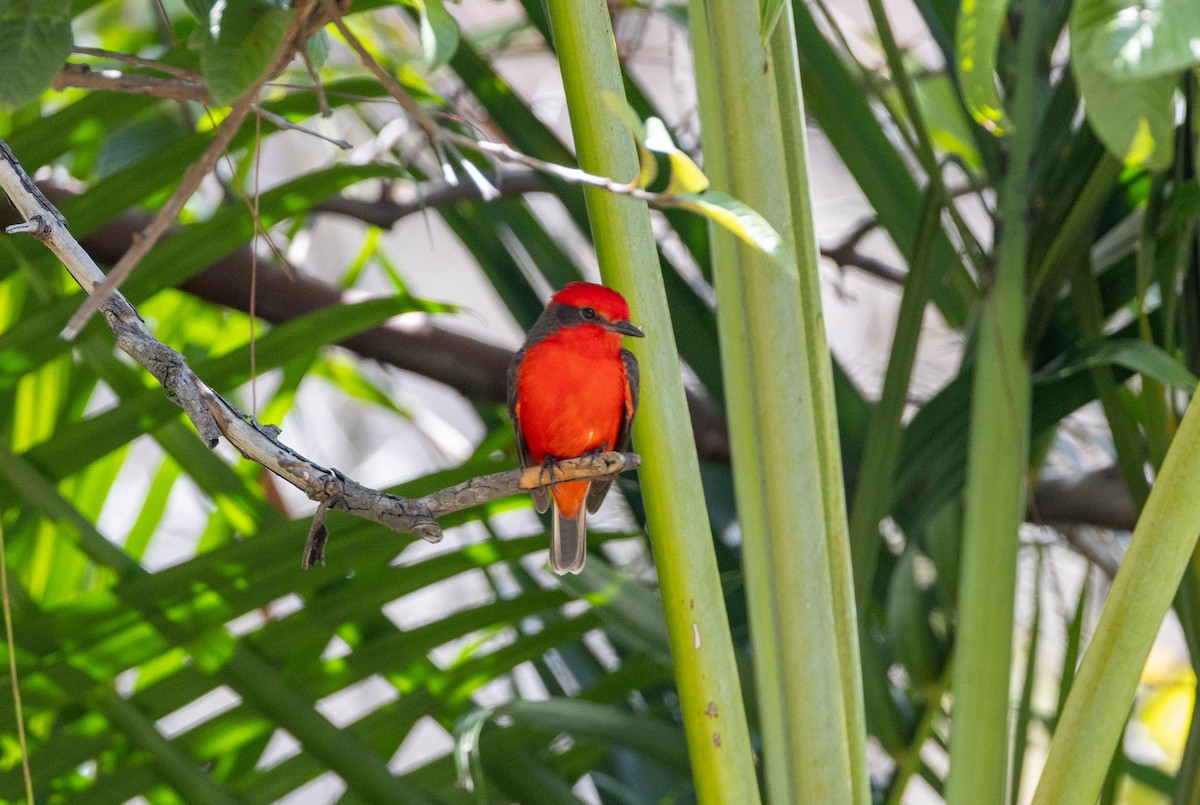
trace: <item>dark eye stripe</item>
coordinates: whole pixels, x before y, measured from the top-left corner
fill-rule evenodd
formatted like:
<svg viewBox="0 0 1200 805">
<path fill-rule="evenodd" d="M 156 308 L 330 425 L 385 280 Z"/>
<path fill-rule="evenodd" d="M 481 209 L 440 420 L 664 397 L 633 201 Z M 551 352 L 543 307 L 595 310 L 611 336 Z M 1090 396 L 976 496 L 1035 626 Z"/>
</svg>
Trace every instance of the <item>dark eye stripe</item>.
<svg viewBox="0 0 1200 805">
<path fill-rule="evenodd" d="M 582 318 L 589 320 L 595 318 L 596 314 L 594 309 L 590 307 L 584 307 L 579 310 Z"/>
</svg>

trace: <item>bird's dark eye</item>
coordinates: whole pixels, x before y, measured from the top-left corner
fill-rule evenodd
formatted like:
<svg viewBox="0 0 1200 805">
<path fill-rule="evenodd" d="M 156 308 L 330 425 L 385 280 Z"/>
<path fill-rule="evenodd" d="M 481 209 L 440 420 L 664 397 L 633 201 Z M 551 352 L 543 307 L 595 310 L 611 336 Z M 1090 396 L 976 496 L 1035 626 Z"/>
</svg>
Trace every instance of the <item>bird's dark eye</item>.
<svg viewBox="0 0 1200 805">
<path fill-rule="evenodd" d="M 580 313 L 583 319 L 588 320 L 595 319 L 596 313 L 594 309 L 590 307 L 584 307 L 580 309 Z"/>
</svg>

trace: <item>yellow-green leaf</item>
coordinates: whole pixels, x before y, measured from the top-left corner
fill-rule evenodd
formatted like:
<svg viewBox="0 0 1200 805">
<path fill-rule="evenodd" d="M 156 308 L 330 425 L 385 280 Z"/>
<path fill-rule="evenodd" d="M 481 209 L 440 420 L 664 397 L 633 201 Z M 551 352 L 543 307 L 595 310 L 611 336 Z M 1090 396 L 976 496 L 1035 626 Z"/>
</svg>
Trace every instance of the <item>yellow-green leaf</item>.
<svg viewBox="0 0 1200 805">
<path fill-rule="evenodd" d="M 666 126 L 660 119 L 651 117 L 646 122 L 646 131 L 645 146 L 650 150 L 667 156 L 671 169 L 671 175 L 667 186 L 663 192 L 668 195 L 677 195 L 702 192 L 708 188 L 709 180 L 688 154 L 678 149 L 672 140 Z"/>
<path fill-rule="evenodd" d="M 791 253 L 781 236 L 762 216 L 741 202 L 719 191 L 708 190 L 702 193 L 673 196 L 662 204 L 688 210 L 707 217 L 741 239 L 774 259 L 779 265 L 790 273 L 797 273 L 795 262 Z"/>
<path fill-rule="evenodd" d="M 975 120 L 994 135 L 1001 136 L 1011 133 L 1012 124 L 1005 112 L 995 73 L 997 48 L 1007 8 L 1007 0 L 963 0 L 959 13 L 956 35 L 956 52 L 958 60 L 959 78 L 967 106 Z"/>
</svg>

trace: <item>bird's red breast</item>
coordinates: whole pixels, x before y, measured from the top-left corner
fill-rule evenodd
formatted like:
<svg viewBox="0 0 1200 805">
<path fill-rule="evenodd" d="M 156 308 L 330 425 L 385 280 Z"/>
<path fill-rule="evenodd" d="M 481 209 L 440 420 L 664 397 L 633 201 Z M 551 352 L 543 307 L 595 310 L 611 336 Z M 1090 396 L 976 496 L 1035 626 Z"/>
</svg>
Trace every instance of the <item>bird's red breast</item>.
<svg viewBox="0 0 1200 805">
<path fill-rule="evenodd" d="M 621 348 L 622 336 L 643 337 L 643 333 L 629 321 L 629 307 L 618 292 L 600 285 L 575 282 L 556 293 L 529 332 L 523 347 L 515 354 L 509 369 L 509 411 L 517 430 L 516 448 L 523 467 L 545 464 L 552 474 L 554 462 L 601 450 L 624 450 L 628 444 L 632 421 L 637 407 L 640 385 L 637 360 L 633 353 Z M 586 514 L 596 512 L 612 484 L 612 479 L 555 483 L 530 491 L 537 512 L 546 512 L 553 495 L 554 509 L 549 558 L 552 569 L 559 574 L 581 572 L 586 558 Z"/>
<path fill-rule="evenodd" d="M 517 372 L 518 416 L 521 429 L 533 461 L 539 463 L 549 456 L 564 458 L 579 456 L 594 450 L 616 448 L 619 428 L 632 403 L 624 363 L 620 356 L 620 336 L 592 327 L 562 328 L 546 339 L 528 348 Z M 564 516 L 571 518 L 577 516 L 588 489 L 588 482 L 569 482 L 558 485 L 551 491 Z"/>
</svg>

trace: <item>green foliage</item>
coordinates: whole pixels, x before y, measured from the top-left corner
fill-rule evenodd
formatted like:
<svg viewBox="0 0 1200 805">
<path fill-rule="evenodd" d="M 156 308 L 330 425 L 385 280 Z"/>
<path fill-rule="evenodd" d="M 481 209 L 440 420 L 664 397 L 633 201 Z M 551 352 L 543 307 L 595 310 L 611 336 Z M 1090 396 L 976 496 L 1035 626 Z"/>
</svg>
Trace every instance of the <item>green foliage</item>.
<svg viewBox="0 0 1200 805">
<path fill-rule="evenodd" d="M 1127 779 L 1183 801 L 1200 787 L 1200 728 L 1172 772 L 1115 753 L 1148 645 L 1171 601 L 1194 648 L 1200 631 L 1195 592 L 1194 422 L 1178 417 L 1200 371 L 1196 85 L 1198 17 L 1188 0 L 915 4 L 945 62 L 899 48 L 890 32 L 850 38 L 828 2 L 760 2 L 724 80 L 744 74 L 775 99 L 739 113 L 749 132 L 706 115 L 698 135 L 713 146 L 700 166 L 694 126 L 639 69 L 607 77 L 628 101 L 606 101 L 586 68 L 569 91 L 595 115 L 570 148 L 507 80 L 511 47 L 595 67 L 590 48 L 613 40 L 558 8 L 558 42 L 540 0 L 496 29 L 456 23 L 441 0 L 361 0 L 348 24 L 439 124 L 569 168 L 580 161 L 652 195 L 659 252 L 651 251 L 644 213 L 593 227 L 588 209 L 629 203 L 546 174 L 534 202 L 513 194 L 483 202 L 467 188 L 421 213 L 446 225 L 514 321 L 527 328 L 542 309 L 544 290 L 589 275 L 593 241 L 609 278 L 631 293 L 657 348 L 646 392 L 660 394 L 682 359 L 701 410 L 730 428 L 701 425 L 699 476 L 661 465 L 660 435 L 690 456 L 682 405 L 661 405 L 637 435 L 649 466 L 620 483 L 631 519 L 593 537 L 595 547 L 653 543 L 658 575 L 593 556 L 585 574 L 550 585 L 532 570 L 546 544 L 523 495 L 446 517 L 467 536 L 451 547 L 415 546 L 379 526 L 332 512 L 329 566 L 300 573 L 294 564 L 310 523 L 278 502 L 277 481 L 240 457 L 208 451 L 152 379 L 117 353 L 99 322 L 71 346 L 56 337 L 82 296 L 34 238 L 0 236 L 0 498 L 33 785 L 39 802 L 275 802 L 331 772 L 346 784 L 344 802 L 569 802 L 586 775 L 605 804 L 703 800 L 736 742 L 714 745 L 709 721 L 746 723 L 762 753 L 764 791 L 782 801 L 778 753 L 803 717 L 853 715 L 853 684 L 825 685 L 820 667 L 860 672 L 867 728 L 895 774 L 871 767 L 874 800 L 900 803 L 913 776 L 939 794 L 967 791 L 971 801 L 1017 801 L 1026 748 L 1051 735 L 1051 758 L 1037 785 L 1040 802 L 1111 801 Z M 257 198 L 258 227 L 243 197 L 254 173 L 255 121 L 243 125 L 211 183 L 123 287 L 149 325 L 221 395 L 245 401 L 253 354 L 261 418 L 301 435 L 314 416 L 298 404 L 317 388 L 397 427 L 419 427 L 440 413 L 396 393 L 397 373 L 355 353 L 399 313 L 438 319 L 456 307 L 415 293 L 429 271 L 375 225 L 330 265 L 308 265 L 305 244 L 326 231 L 334 196 L 366 200 L 439 190 L 445 164 L 463 177 L 500 168 L 475 155 L 392 137 L 397 111 L 327 29 L 306 45 L 335 117 L 323 122 L 312 78 L 297 60 L 257 100 L 288 122 L 356 138 L 350 159 L 318 146 Z M 31 173 L 44 168 L 72 231 L 108 263 L 110 229 L 159 206 L 210 141 L 213 120 L 198 105 L 114 92 L 48 89 L 76 40 L 191 70 L 226 105 L 258 80 L 295 13 L 286 2 L 168 2 L 167 26 L 133 3 L 0 1 L 0 134 Z M 1065 417 L 1098 400 L 1136 508 L 1154 491 L 1098 628 L 1087 605 L 1104 588 L 1091 581 L 1059 602 L 1032 584 L 1033 633 L 1004 625 L 1016 579 L 1018 500 L 1056 447 Z M 828 379 L 802 145 L 808 114 L 869 204 L 874 239 L 890 238 L 905 288 L 879 400 L 867 399 L 835 361 Z M 272 324 L 246 316 L 196 296 L 195 279 L 215 263 L 241 260 L 262 228 L 307 281 L 319 271 L 346 299 Z M 486 378 L 462 384 L 480 419 L 471 457 L 390 489 L 412 497 L 513 465 L 511 433 Z M 968 348 L 942 388 L 916 389 L 910 380 L 934 308 Z M 859 643 L 826 629 L 819 645 L 749 638 L 783 631 L 816 592 L 830 594 L 811 622 L 856 608 Z M 733 30 L 669 3 L 629 15 L 662 14 L 701 51 L 728 56 Z M 23 797 L 13 701 L 0 694 L 0 801 Z M 790 554 L 795 546 L 837 544 L 844 498 L 850 498 L 854 604 L 839 597 L 838 557 Z M 739 542 L 768 527 L 757 503 L 806 516 L 804 534 L 759 555 Z M 422 603 L 463 578 L 480 581 L 480 597 L 434 612 Z M 1062 620 L 1067 644 L 1045 702 L 1046 624 Z M 441 741 L 443 753 L 397 773 L 389 764 L 423 734 Z M 787 454 L 772 472 L 727 463 L 755 443 Z M 687 663 L 697 639 L 706 650 L 727 639 L 740 667 Z M 711 586 L 692 607 L 677 591 L 711 556 Z M 867 765 L 846 733 L 835 765 L 846 783 Z M 685 710 L 695 691 L 717 685 L 733 705 Z M 78 53 L 71 60 L 141 76 L 159 72 Z M 363 689 L 377 692 L 361 716 L 330 722 Z M 857 61 L 869 41 L 884 47 L 888 75 Z M 263 149 L 302 135 L 262 119 Z M 790 46 L 798 60 L 804 100 L 781 69 Z M 259 239 L 259 277 L 282 270 Z M 945 780 L 946 724 L 960 744 Z M 750 96 L 727 86 L 717 97 L 732 108 Z M 186 502 L 187 546 L 171 553 Z M 793 711 L 769 706 L 794 682 Z M 619 258 L 636 233 L 638 266 Z M 296 740 L 294 753 L 274 754 L 284 732 Z M 837 410 L 820 410 L 825 386 L 835 390 Z M 736 282 L 772 281 L 744 298 Z M 782 320 L 806 327 L 772 341 Z M 769 347 L 750 353 L 743 325 Z M 988 690 L 1004 711 L 973 706 Z M 798 377 L 814 382 L 807 397 L 792 393 Z M 760 155 L 773 170 L 745 170 Z"/>
<path fill-rule="evenodd" d="M 212 96 L 218 103 L 227 104 L 239 97 L 266 69 L 282 40 L 294 11 L 266 2 L 217 2 L 197 29 L 200 45 L 202 71 Z"/>
<path fill-rule="evenodd" d="M 1180 71 L 1200 64 L 1200 20 L 1190 3 L 1170 0 L 1134 5 L 1112 0 L 1087 0 L 1073 4 L 1071 12 L 1072 66 L 1091 124 L 1110 151 L 1130 165 L 1162 170 L 1172 163 L 1175 124 L 1174 93 Z"/>
<path fill-rule="evenodd" d="M 0 4 L 0 75 L 6 76 L 0 84 L 0 110 L 16 108 L 34 99 L 46 88 L 67 59 L 73 43 L 69 0 L 3 0 Z"/>
</svg>

